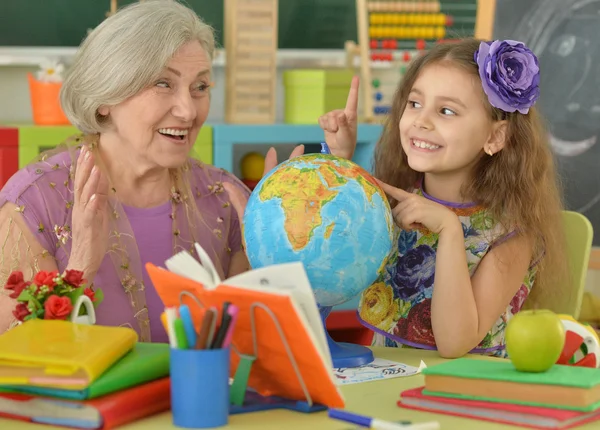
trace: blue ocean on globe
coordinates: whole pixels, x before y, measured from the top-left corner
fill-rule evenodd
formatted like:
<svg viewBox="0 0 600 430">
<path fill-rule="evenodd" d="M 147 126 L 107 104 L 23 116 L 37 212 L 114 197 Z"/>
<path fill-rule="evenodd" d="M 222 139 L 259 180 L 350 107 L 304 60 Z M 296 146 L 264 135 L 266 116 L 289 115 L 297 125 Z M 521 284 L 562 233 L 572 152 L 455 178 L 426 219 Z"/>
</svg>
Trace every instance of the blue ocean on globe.
<svg viewBox="0 0 600 430">
<path fill-rule="evenodd" d="M 259 268 L 280 263 L 299 262 L 303 263 L 319 306 L 324 307 L 335 306 L 350 300 L 375 281 L 393 246 L 394 227 L 390 206 L 384 193 L 371 175 L 361 167 L 350 161 L 326 154 L 307 154 L 282 163 L 262 178 L 249 198 L 243 221 L 243 234 L 246 251 L 252 268 Z"/>
</svg>

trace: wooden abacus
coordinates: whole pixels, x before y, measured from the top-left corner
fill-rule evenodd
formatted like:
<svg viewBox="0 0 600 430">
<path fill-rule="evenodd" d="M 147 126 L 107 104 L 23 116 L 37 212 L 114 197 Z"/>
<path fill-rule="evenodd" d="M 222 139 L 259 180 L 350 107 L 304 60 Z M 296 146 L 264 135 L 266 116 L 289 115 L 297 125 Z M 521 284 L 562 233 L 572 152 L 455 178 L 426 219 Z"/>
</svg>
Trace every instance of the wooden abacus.
<svg viewBox="0 0 600 430">
<path fill-rule="evenodd" d="M 474 0 L 458 4 L 448 1 L 426 0 L 356 0 L 358 45 L 351 42 L 346 42 L 347 59 L 349 66 L 353 66 L 354 56 L 359 56 L 362 94 L 363 122 L 373 122 L 384 117 L 389 111 L 395 89 L 407 66 L 414 56 L 437 43 L 452 41 L 448 37 L 448 29 L 457 25 L 466 33 L 459 36 L 473 36 L 483 39 L 491 39 L 495 4 L 495 0 Z M 472 16 L 453 16 L 452 11 L 459 15 L 472 9 Z"/>
<path fill-rule="evenodd" d="M 107 18 L 115 14 L 117 10 L 118 6 L 118 1 L 116 0 L 110 0 L 110 7 L 109 11 L 106 12 L 105 15 Z"/>
<path fill-rule="evenodd" d="M 226 57 L 225 120 L 229 123 L 242 123 L 251 124 L 275 122 L 276 102 L 275 98 L 276 72 L 276 59 L 278 43 L 278 0 L 225 0 L 225 43 Z"/>
<path fill-rule="evenodd" d="M 106 12 L 105 15 L 107 18 L 113 15 L 117 12 L 118 6 L 118 0 L 110 0 L 110 7 L 109 11 Z M 140 3 L 144 1 L 145 0 L 139 0 Z M 88 32 L 89 34 L 89 29 Z"/>
</svg>

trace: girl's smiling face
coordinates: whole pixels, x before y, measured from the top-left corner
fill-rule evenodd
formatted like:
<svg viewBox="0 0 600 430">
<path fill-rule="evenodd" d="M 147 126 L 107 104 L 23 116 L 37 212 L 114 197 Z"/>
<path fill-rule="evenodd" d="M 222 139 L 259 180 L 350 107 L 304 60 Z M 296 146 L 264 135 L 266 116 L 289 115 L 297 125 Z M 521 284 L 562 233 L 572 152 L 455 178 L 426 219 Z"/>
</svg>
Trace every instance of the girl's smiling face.
<svg viewBox="0 0 600 430">
<path fill-rule="evenodd" d="M 497 139 L 495 135 L 496 125 L 491 119 L 489 111 L 485 103 L 483 90 L 477 77 L 447 62 L 432 64 L 424 68 L 415 81 L 410 93 L 406 107 L 399 123 L 402 146 L 407 156 L 409 166 L 416 171 L 425 173 L 446 174 L 456 172 L 464 173 L 470 170 L 484 150 L 488 150 L 489 144 Z"/>
</svg>

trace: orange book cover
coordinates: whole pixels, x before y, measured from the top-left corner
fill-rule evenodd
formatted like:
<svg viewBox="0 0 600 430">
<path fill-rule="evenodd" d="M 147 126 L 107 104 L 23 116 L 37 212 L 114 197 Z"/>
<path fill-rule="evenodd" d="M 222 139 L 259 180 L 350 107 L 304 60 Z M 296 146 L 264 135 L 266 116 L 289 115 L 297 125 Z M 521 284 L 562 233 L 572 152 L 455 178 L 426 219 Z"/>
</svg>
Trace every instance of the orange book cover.
<svg viewBox="0 0 600 430">
<path fill-rule="evenodd" d="M 165 411 L 170 408 L 170 378 L 167 377 L 91 400 L 77 401 L 70 401 L 13 393 L 0 393 L 0 417 L 4 417 L 38 423 L 70 427 L 109 430 L 151 415 Z"/>
<path fill-rule="evenodd" d="M 264 396 L 274 395 L 295 400 L 306 400 L 302 385 L 294 370 L 285 345 L 274 321 L 266 310 L 252 305 L 260 303 L 270 310 L 279 323 L 313 402 L 330 407 L 344 407 L 344 400 L 337 386 L 323 327 L 308 279 L 301 263 L 290 263 L 247 272 L 225 281 L 212 278 L 214 285 L 206 285 L 181 274 L 149 264 L 146 267 L 153 283 L 165 306 L 170 307 L 185 304 L 189 306 L 195 323 L 198 327 L 203 311 L 190 297 L 183 295 L 180 304 L 180 292 L 186 291 L 192 294 L 206 307 L 215 306 L 218 310 L 226 300 L 239 308 L 238 318 L 233 335 L 232 343 L 241 354 L 254 355 L 251 316 L 253 311 L 257 342 L 257 358 L 253 365 L 248 385 Z M 240 359 L 232 349 L 231 359 L 232 363 L 231 376 L 235 374 Z M 209 279 L 206 272 L 195 279 Z M 303 291 L 295 295 L 291 293 L 294 289 Z M 182 272 L 197 270 L 189 267 Z M 204 268 L 198 264 L 200 271 Z"/>
</svg>

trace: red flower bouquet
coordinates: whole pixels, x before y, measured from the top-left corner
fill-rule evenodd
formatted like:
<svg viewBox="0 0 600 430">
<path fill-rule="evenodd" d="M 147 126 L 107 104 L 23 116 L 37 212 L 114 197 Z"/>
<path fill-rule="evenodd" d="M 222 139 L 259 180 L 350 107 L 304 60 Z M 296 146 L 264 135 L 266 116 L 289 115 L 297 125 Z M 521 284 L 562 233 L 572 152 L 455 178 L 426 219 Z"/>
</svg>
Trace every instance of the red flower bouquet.
<svg viewBox="0 0 600 430">
<path fill-rule="evenodd" d="M 16 299 L 18 303 L 13 313 L 16 319 L 22 322 L 33 318 L 66 320 L 72 313 L 77 302 L 82 303 L 81 296 L 87 296 L 95 308 L 104 300 L 102 291 L 86 285 L 86 281 L 83 276 L 83 272 L 75 270 L 67 270 L 64 274 L 60 274 L 56 271 L 51 272 L 41 271 L 35 275 L 32 282 L 24 280 L 23 272 L 17 271 L 11 272 L 3 289 L 10 291 L 9 297 Z M 84 315 L 87 308 L 79 306 L 78 315 Z"/>
</svg>

